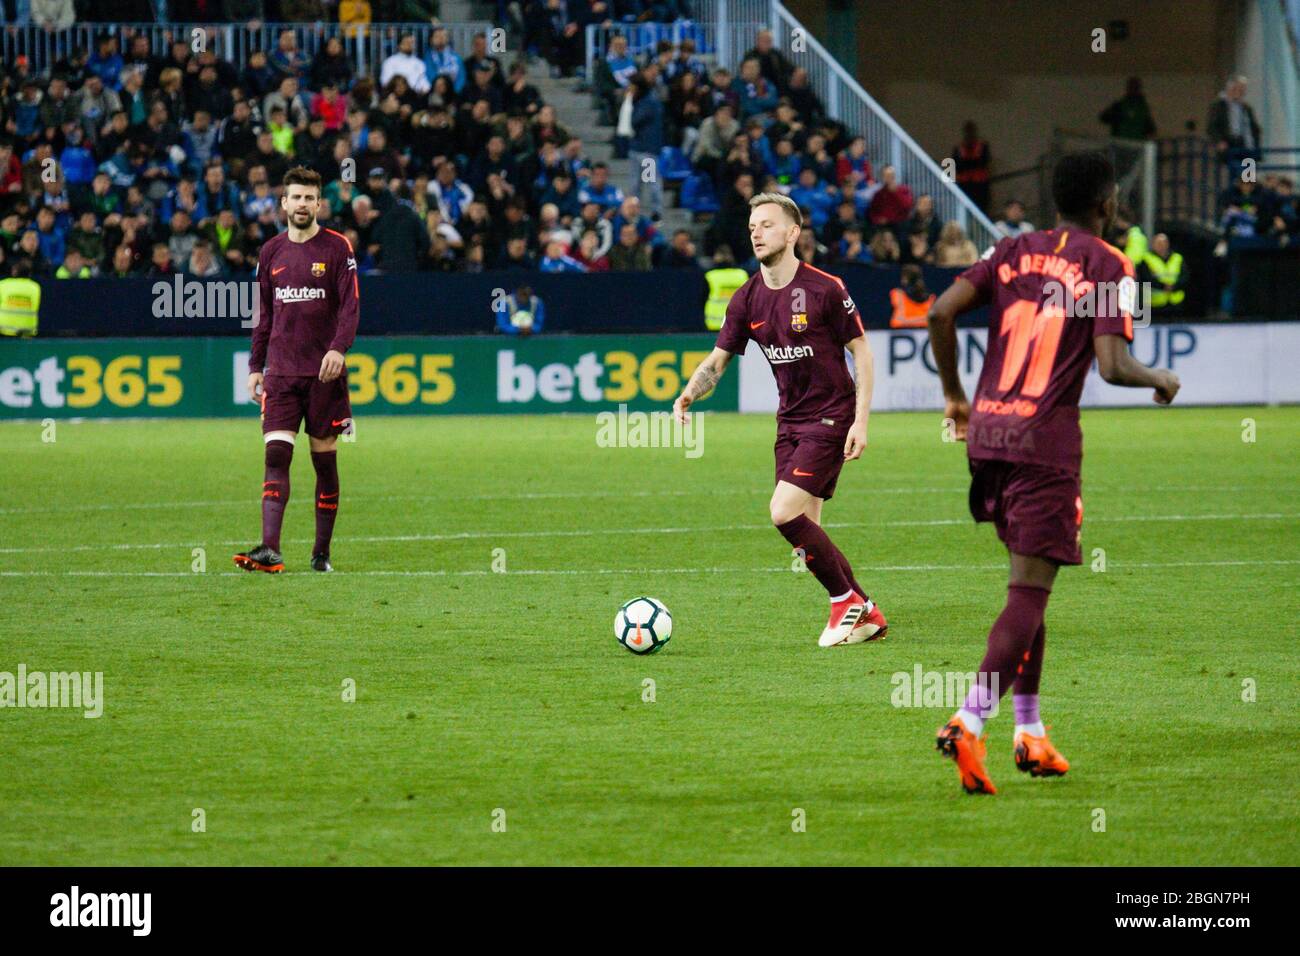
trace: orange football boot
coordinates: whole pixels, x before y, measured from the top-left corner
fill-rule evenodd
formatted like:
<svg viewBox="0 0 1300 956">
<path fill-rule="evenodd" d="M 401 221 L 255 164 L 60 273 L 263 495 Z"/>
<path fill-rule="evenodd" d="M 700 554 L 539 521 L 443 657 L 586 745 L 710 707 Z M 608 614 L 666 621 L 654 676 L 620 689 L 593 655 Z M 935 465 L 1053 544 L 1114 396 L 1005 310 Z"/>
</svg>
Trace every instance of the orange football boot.
<svg viewBox="0 0 1300 956">
<path fill-rule="evenodd" d="M 953 759 L 956 763 L 962 787 L 969 794 L 996 794 L 997 790 L 985 770 L 984 761 L 986 749 L 984 741 L 969 731 L 959 717 L 955 716 L 945 726 L 939 729 L 936 746 L 943 756 Z"/>
<path fill-rule="evenodd" d="M 1022 732 L 1016 735 L 1014 742 L 1014 757 L 1017 770 L 1030 773 L 1033 777 L 1056 776 L 1064 775 L 1070 768 L 1069 762 L 1055 749 L 1046 735 L 1035 736 Z"/>
</svg>

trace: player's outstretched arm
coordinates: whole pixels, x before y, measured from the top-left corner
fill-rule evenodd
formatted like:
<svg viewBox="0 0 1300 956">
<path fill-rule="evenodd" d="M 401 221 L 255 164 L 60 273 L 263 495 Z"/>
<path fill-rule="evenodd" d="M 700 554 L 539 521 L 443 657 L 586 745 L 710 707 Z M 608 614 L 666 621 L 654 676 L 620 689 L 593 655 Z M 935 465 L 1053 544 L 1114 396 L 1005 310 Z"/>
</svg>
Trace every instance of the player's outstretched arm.
<svg viewBox="0 0 1300 956">
<path fill-rule="evenodd" d="M 979 294 L 974 285 L 965 279 L 959 277 L 934 303 L 928 315 L 930 344 L 945 397 L 945 419 L 952 420 L 956 440 L 965 440 L 970 408 L 958 371 L 956 319 L 959 314 L 972 308 L 978 303 Z"/>
<path fill-rule="evenodd" d="M 721 378 L 733 354 L 716 346 L 696 369 L 691 378 L 674 404 L 674 413 L 679 423 L 686 424 L 688 409 L 694 401 L 710 392 Z"/>
<path fill-rule="evenodd" d="M 853 355 L 855 371 L 856 405 L 855 419 L 846 438 L 844 452 L 846 460 L 853 460 L 861 456 L 867 444 L 868 422 L 874 385 L 874 360 L 868 337 L 864 334 L 849 341 L 846 346 Z"/>
<path fill-rule="evenodd" d="M 1150 387 L 1154 389 L 1153 399 L 1157 404 L 1169 405 L 1181 387 L 1177 376 L 1168 370 L 1150 368 L 1133 358 L 1129 350 L 1129 343 L 1122 335 L 1107 334 L 1094 337 L 1094 347 L 1101 377 L 1110 384 L 1129 387 Z"/>
</svg>

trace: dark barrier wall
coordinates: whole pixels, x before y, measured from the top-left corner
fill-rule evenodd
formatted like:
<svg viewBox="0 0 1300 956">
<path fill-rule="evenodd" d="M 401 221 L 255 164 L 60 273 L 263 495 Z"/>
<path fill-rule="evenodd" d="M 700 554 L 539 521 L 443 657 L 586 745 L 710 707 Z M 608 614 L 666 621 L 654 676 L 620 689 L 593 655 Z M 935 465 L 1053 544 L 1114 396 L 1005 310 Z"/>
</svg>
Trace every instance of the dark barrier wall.
<svg viewBox="0 0 1300 956">
<path fill-rule="evenodd" d="M 462 335 L 494 332 L 495 323 L 491 308 L 495 296 L 528 284 L 545 303 L 545 333 L 629 333 L 696 332 L 704 330 L 703 309 L 707 291 L 702 272 L 676 270 L 579 275 L 506 272 L 365 276 L 360 279 L 362 306 L 360 334 Z M 41 337 L 144 337 L 249 335 L 248 329 L 235 308 L 192 308 L 186 317 L 185 300 L 200 280 L 185 279 L 178 296 L 175 280 L 107 279 L 44 281 L 39 325 Z M 847 264 L 832 271 L 843 277 L 869 328 L 888 328 L 890 291 L 898 284 L 899 269 Z M 926 284 L 936 293 L 947 287 L 959 270 L 926 268 Z M 252 283 L 240 290 L 228 285 L 228 296 L 210 296 L 212 302 L 250 302 L 254 293 Z M 987 321 L 984 309 L 967 316 L 962 324 L 982 325 Z M 165 290 L 155 295 L 157 283 Z"/>
</svg>

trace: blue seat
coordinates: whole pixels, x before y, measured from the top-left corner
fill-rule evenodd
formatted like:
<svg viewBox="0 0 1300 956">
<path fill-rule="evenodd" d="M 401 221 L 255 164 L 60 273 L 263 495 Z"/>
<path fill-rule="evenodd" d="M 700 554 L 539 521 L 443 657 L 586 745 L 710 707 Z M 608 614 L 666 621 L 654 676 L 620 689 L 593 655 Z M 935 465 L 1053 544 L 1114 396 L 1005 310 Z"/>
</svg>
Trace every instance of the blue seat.
<svg viewBox="0 0 1300 956">
<path fill-rule="evenodd" d="M 679 147 L 665 146 L 660 150 L 659 161 L 660 174 L 666 182 L 681 182 L 689 178 L 693 171 L 691 166 L 684 153 Z"/>
<path fill-rule="evenodd" d="M 680 204 L 694 213 L 711 213 L 716 212 L 721 208 L 715 196 L 712 180 L 707 174 L 699 173 L 693 173 L 683 181 L 680 196 Z"/>
</svg>

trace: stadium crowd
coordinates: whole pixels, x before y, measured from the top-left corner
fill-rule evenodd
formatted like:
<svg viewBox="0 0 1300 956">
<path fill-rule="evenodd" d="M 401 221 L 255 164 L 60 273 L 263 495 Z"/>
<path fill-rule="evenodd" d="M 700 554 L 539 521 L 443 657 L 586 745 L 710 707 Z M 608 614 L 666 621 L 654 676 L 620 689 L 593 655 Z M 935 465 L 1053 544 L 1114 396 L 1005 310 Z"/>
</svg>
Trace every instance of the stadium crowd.
<svg viewBox="0 0 1300 956">
<path fill-rule="evenodd" d="M 525 26 L 525 54 L 508 63 L 490 53 L 483 33 L 464 52 L 452 49 L 447 30 L 433 29 L 427 49 L 407 34 L 370 74 L 359 73 L 337 38 L 309 57 L 286 29 L 270 49 L 253 51 L 242 68 L 180 40 L 160 51 L 142 33 L 129 36 L 123 50 L 108 31 L 38 75 L 22 55 L 4 67 L 0 88 L 0 271 L 61 278 L 107 275 L 230 277 L 251 274 L 261 242 L 285 226 L 278 200 L 284 171 L 298 162 L 321 172 L 325 185 L 320 220 L 352 240 L 362 272 L 527 270 L 551 272 L 688 268 L 749 257 L 747 198 L 776 189 L 795 198 L 812 226 L 802 237 L 805 257 L 815 262 L 970 264 L 978 253 L 956 224 L 939 222 L 930 195 L 914 196 L 892 168 L 873 169 L 865 142 L 826 115 L 803 70 L 794 66 L 762 31 L 736 71 L 709 70 L 688 38 L 635 59 L 617 37 L 586 82 L 608 113 L 617 155 L 682 166 L 682 204 L 714 215 L 698 253 L 691 230 L 663 231 L 665 174 L 619 185 L 528 81 L 526 55 L 542 56 L 556 75 L 582 71 L 586 22 L 677 18 L 687 9 L 681 2 L 528 1 L 514 8 Z"/>
</svg>

